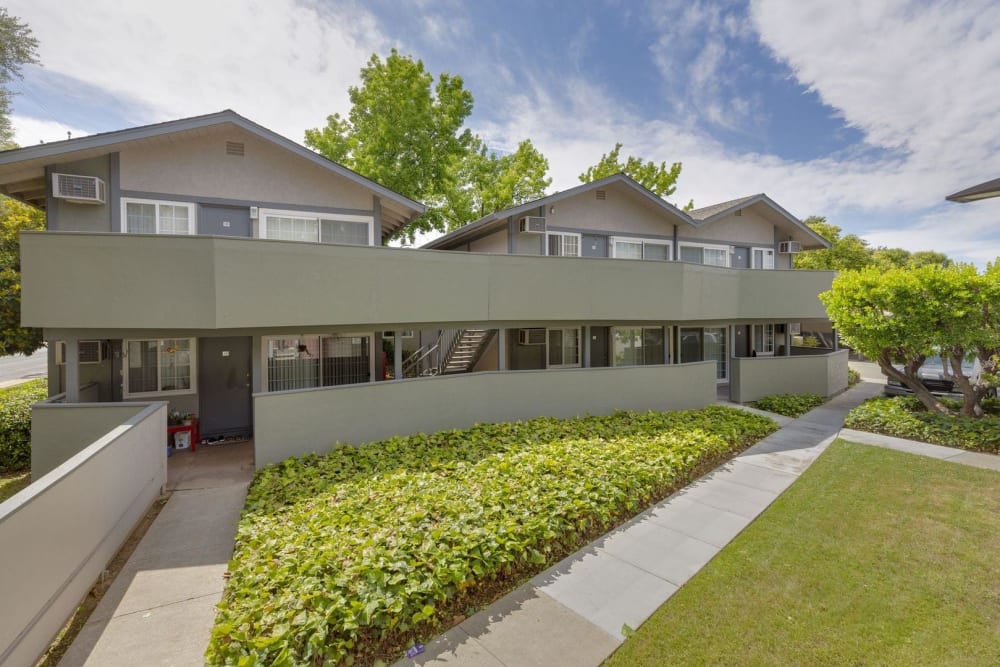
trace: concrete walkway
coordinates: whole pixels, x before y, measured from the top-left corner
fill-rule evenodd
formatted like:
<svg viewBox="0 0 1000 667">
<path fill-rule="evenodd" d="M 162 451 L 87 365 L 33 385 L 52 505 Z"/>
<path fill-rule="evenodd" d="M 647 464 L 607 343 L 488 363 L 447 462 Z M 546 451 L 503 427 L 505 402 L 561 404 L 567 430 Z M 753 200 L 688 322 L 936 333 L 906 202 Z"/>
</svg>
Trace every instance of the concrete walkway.
<svg viewBox="0 0 1000 667">
<path fill-rule="evenodd" d="M 883 389 L 880 384 L 865 382 L 797 419 L 788 421 L 781 429 L 719 468 L 534 578 L 494 604 L 471 617 L 428 644 L 422 655 L 395 663 L 400 667 L 415 665 L 463 665 L 489 667 L 576 666 L 598 665 L 624 641 L 623 629 L 637 627 L 792 484 L 835 438 L 848 411 Z"/>
<path fill-rule="evenodd" d="M 849 429 L 842 429 L 839 436 L 848 441 L 891 449 L 985 469 L 1000 471 L 1000 456 L 986 453 L 976 452 L 883 435 Z"/>
<path fill-rule="evenodd" d="M 252 442 L 200 448 L 196 453 L 180 451 L 168 460 L 168 488 L 172 495 L 63 658 L 59 665 L 129 666 L 203 665 L 216 605 L 221 598 L 227 564 L 232 555 L 236 527 L 254 469 Z"/>
</svg>

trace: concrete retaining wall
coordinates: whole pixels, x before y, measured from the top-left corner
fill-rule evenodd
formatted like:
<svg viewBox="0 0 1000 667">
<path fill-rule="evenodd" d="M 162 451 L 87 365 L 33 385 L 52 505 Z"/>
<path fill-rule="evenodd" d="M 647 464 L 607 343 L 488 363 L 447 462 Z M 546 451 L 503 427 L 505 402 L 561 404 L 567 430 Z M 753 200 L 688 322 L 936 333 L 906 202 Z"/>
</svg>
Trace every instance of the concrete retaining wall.
<svg viewBox="0 0 1000 667">
<path fill-rule="evenodd" d="M 586 414 L 608 414 L 616 409 L 665 410 L 700 408 L 716 401 L 716 365 L 714 361 L 675 365 L 616 368 L 475 373 L 352 386 L 258 394 L 254 396 L 255 428 L 255 460 L 258 467 L 304 453 L 327 451 L 335 442 L 358 444 L 391 436 L 469 427 L 477 423 L 513 421 L 541 416 L 568 417 Z"/>
<path fill-rule="evenodd" d="M 31 439 L 31 465 L 32 479 L 37 480 L 63 463 L 112 429 L 138 414 L 147 407 L 149 403 L 89 403 L 67 404 L 54 402 L 50 400 L 32 406 Z"/>
<path fill-rule="evenodd" d="M 825 354 L 782 357 L 733 358 L 731 366 L 730 391 L 731 400 L 741 403 L 751 402 L 768 395 L 794 393 L 812 393 L 827 397 L 847 389 L 848 350 L 842 350 Z"/>
<path fill-rule="evenodd" d="M 0 605 L 0 666 L 33 665 L 81 601 L 166 484 L 167 467 L 164 441 L 167 419 L 166 403 L 159 402 L 136 406 L 138 413 L 118 424 L 65 462 L 0 505 L 0 589 L 4 603 Z M 81 412 L 78 406 L 55 405 L 46 410 Z"/>
</svg>

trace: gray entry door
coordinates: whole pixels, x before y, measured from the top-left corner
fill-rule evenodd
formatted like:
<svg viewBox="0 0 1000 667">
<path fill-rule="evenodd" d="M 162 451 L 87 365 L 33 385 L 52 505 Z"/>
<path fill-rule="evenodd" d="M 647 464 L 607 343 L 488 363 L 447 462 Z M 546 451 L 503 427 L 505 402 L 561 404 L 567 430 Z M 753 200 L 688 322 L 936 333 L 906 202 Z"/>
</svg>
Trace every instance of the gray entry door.
<svg viewBox="0 0 1000 667">
<path fill-rule="evenodd" d="M 588 235 L 584 234 L 581 239 L 581 255 L 584 257 L 608 257 L 608 237 L 599 235 Z"/>
<path fill-rule="evenodd" d="M 198 219 L 198 234 L 206 235 L 252 237 L 252 226 L 249 207 L 239 207 L 208 205 L 200 205 Z"/>
<path fill-rule="evenodd" d="M 732 268 L 751 268 L 751 259 L 750 248 L 746 247 L 734 247 L 732 259 Z"/>
<path fill-rule="evenodd" d="M 590 327 L 590 363 L 591 367 L 606 367 L 610 365 L 609 352 L 609 327 L 595 327 Z"/>
<path fill-rule="evenodd" d="M 201 436 L 207 438 L 226 436 L 250 436 L 252 432 L 251 381 L 251 337 L 225 337 L 221 338 L 201 338 L 199 346 L 199 413 Z"/>
</svg>

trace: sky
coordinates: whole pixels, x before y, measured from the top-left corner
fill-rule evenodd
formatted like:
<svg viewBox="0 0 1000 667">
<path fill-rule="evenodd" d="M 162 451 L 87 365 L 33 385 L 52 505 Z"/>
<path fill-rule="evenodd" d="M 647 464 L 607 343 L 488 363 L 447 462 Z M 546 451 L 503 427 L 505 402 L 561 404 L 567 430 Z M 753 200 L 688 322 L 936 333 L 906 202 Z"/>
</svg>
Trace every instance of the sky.
<svg viewBox="0 0 1000 667">
<path fill-rule="evenodd" d="M 358 83 L 360 69 L 374 52 L 384 56 L 393 48 L 421 59 L 430 72 L 460 75 L 476 101 L 467 125 L 495 150 L 511 149 L 527 137 L 549 158 L 553 191 L 573 187 L 584 170 L 620 141 L 625 153 L 684 166 L 673 201 L 703 206 L 763 191 L 800 218 L 816 214 L 877 246 L 936 251 L 982 266 L 1000 256 L 1000 198 L 962 205 L 944 201 L 945 195 L 1000 175 L 1000 4 L 994 0 L 922 2 L 888 0 L 606 1 L 376 0 L 173 0 L 169 2 L 88 0 L 85 11 L 66 12 L 64 0 L 6 0 L 8 12 L 28 22 L 38 40 L 41 66 L 25 66 L 14 103 L 15 140 L 24 145 L 229 109 L 301 143 L 305 129 L 324 126 L 326 115 L 349 112 L 348 87 Z"/>
</svg>

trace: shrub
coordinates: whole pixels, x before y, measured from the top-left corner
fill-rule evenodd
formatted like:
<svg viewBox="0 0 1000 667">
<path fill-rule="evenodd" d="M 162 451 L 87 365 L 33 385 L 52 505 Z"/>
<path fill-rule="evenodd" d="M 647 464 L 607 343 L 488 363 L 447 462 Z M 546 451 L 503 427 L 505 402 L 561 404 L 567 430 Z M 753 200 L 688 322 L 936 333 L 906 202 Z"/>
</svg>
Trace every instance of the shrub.
<svg viewBox="0 0 1000 667">
<path fill-rule="evenodd" d="M 20 472 L 28 469 L 30 465 L 31 405 L 47 398 L 47 380 L 37 379 L 5 389 L 0 389 L 0 473 Z"/>
<path fill-rule="evenodd" d="M 848 386 L 851 387 L 857 384 L 861 381 L 861 377 L 859 372 L 854 369 L 848 369 Z"/>
<path fill-rule="evenodd" d="M 259 471 L 248 493 L 226 589 L 205 659 L 212 664 L 346 664 L 390 657 L 417 638 L 428 635 L 470 606 L 492 599 L 668 493 L 707 465 L 775 431 L 774 421 L 735 409 L 713 406 L 703 410 L 666 413 L 619 412 L 609 416 L 561 420 L 549 418 L 388 439 L 359 447 L 337 446 L 330 453 L 291 459 Z"/>
<path fill-rule="evenodd" d="M 917 398 L 909 396 L 877 397 L 868 400 L 850 412 L 845 419 L 845 426 L 849 428 L 947 446 L 1000 454 L 1000 407 L 995 400 L 986 399 L 983 404 L 988 416 L 976 418 L 927 412 Z M 944 398 L 945 403 L 954 408 L 959 407 L 957 402 Z"/>
<path fill-rule="evenodd" d="M 824 403 L 825 399 L 819 395 L 807 393 L 808 394 L 784 394 L 767 396 L 749 404 L 753 407 L 789 417 L 797 417 Z"/>
</svg>

